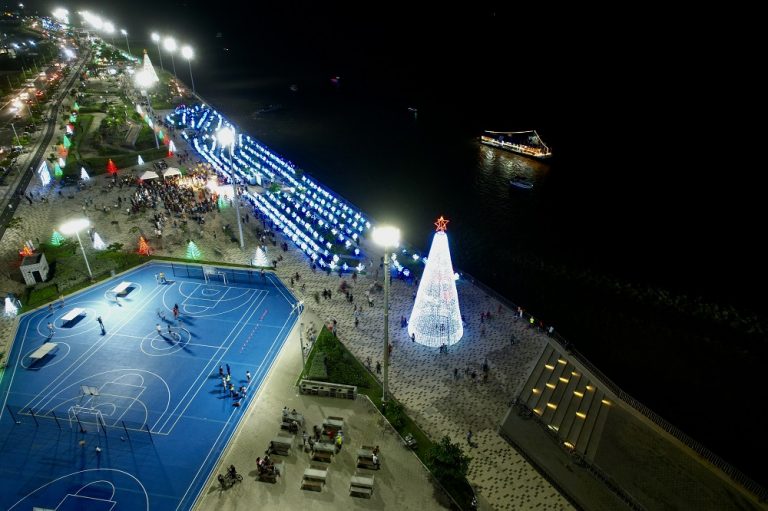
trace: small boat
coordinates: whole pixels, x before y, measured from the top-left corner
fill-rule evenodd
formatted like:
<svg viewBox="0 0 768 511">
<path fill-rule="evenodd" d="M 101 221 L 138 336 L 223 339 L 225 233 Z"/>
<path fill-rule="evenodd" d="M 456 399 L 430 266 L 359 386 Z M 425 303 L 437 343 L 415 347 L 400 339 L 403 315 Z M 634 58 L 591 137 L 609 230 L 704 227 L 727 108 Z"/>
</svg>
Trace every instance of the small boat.
<svg viewBox="0 0 768 511">
<path fill-rule="evenodd" d="M 527 190 L 533 189 L 534 184 L 529 181 L 519 178 L 514 178 L 509 181 L 510 185 L 520 189 Z"/>
</svg>

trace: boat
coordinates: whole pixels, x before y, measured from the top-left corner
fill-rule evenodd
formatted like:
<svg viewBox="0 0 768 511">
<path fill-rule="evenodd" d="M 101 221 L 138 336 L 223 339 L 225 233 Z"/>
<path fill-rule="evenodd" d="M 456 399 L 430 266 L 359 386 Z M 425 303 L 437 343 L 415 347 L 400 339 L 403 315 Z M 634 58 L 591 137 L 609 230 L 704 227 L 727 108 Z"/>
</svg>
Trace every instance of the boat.
<svg viewBox="0 0 768 511">
<path fill-rule="evenodd" d="M 527 190 L 533 189 L 534 184 L 529 181 L 516 177 L 509 180 L 510 185 L 520 189 Z"/>
<path fill-rule="evenodd" d="M 552 149 L 546 145 L 535 130 L 528 131 L 510 132 L 485 131 L 480 138 L 481 143 L 513 152 L 528 157 L 539 159 L 549 159 L 552 155 Z"/>
</svg>

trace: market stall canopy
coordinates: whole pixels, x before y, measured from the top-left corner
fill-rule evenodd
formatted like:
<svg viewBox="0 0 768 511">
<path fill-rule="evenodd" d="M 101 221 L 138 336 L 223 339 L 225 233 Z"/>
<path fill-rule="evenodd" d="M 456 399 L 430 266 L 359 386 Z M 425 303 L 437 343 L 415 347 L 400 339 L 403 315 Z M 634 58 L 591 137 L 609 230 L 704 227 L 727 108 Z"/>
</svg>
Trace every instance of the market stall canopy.
<svg viewBox="0 0 768 511">
<path fill-rule="evenodd" d="M 159 178 L 159 176 L 156 172 L 152 171 L 146 171 L 140 175 L 138 179 L 145 180 L 155 179 Z"/>
<path fill-rule="evenodd" d="M 162 173 L 163 173 L 163 177 L 176 176 L 180 176 L 182 175 L 179 169 L 177 168 L 171 168 L 173 167 L 165 169 Z"/>
</svg>

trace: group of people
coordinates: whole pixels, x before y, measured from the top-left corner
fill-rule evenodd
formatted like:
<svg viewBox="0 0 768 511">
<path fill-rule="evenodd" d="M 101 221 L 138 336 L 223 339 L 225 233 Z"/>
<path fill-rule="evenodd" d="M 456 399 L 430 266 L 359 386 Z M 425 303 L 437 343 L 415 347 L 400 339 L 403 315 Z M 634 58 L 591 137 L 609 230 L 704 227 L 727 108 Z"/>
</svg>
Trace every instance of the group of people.
<svg viewBox="0 0 768 511">
<path fill-rule="evenodd" d="M 268 454 L 263 458 L 257 456 L 257 468 L 259 475 L 270 475 L 275 476 L 280 474 L 275 467 L 274 463 Z"/>
</svg>

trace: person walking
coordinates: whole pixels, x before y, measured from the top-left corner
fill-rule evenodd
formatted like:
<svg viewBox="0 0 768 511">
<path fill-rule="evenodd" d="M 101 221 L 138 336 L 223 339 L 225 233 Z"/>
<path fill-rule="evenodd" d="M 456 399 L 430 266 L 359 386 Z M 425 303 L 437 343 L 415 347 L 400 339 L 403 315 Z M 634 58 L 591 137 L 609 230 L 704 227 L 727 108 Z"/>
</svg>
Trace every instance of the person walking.
<svg viewBox="0 0 768 511">
<path fill-rule="evenodd" d="M 156 330 L 159 336 L 160 335 L 162 338 L 162 328 L 160 324 L 158 322 L 156 325 Z"/>
<path fill-rule="evenodd" d="M 381 374 L 381 365 L 380 361 L 377 361 L 376 366 L 376 372 L 377 374 Z"/>
<path fill-rule="evenodd" d="M 47 326 L 49 331 L 49 338 L 53 336 L 54 334 L 54 326 L 52 322 L 49 322 Z"/>
<path fill-rule="evenodd" d="M 247 382 L 250 382 L 251 380 L 251 374 L 249 370 L 246 371 L 246 376 Z"/>
<path fill-rule="evenodd" d="M 226 366 L 227 374 L 229 377 L 231 374 L 231 369 L 229 364 L 227 362 Z"/>
<path fill-rule="evenodd" d="M 222 377 L 224 376 L 224 372 L 223 367 L 224 366 L 220 365 L 219 370 L 219 376 Z"/>
<path fill-rule="evenodd" d="M 106 333 L 105 329 L 101 316 L 98 316 L 97 318 L 97 322 L 99 323 L 101 330 L 102 335 L 104 335 Z"/>
<path fill-rule="evenodd" d="M 471 429 L 469 429 L 466 436 L 467 440 L 467 442 L 471 448 L 473 446 L 472 441 L 473 434 Z"/>
</svg>

